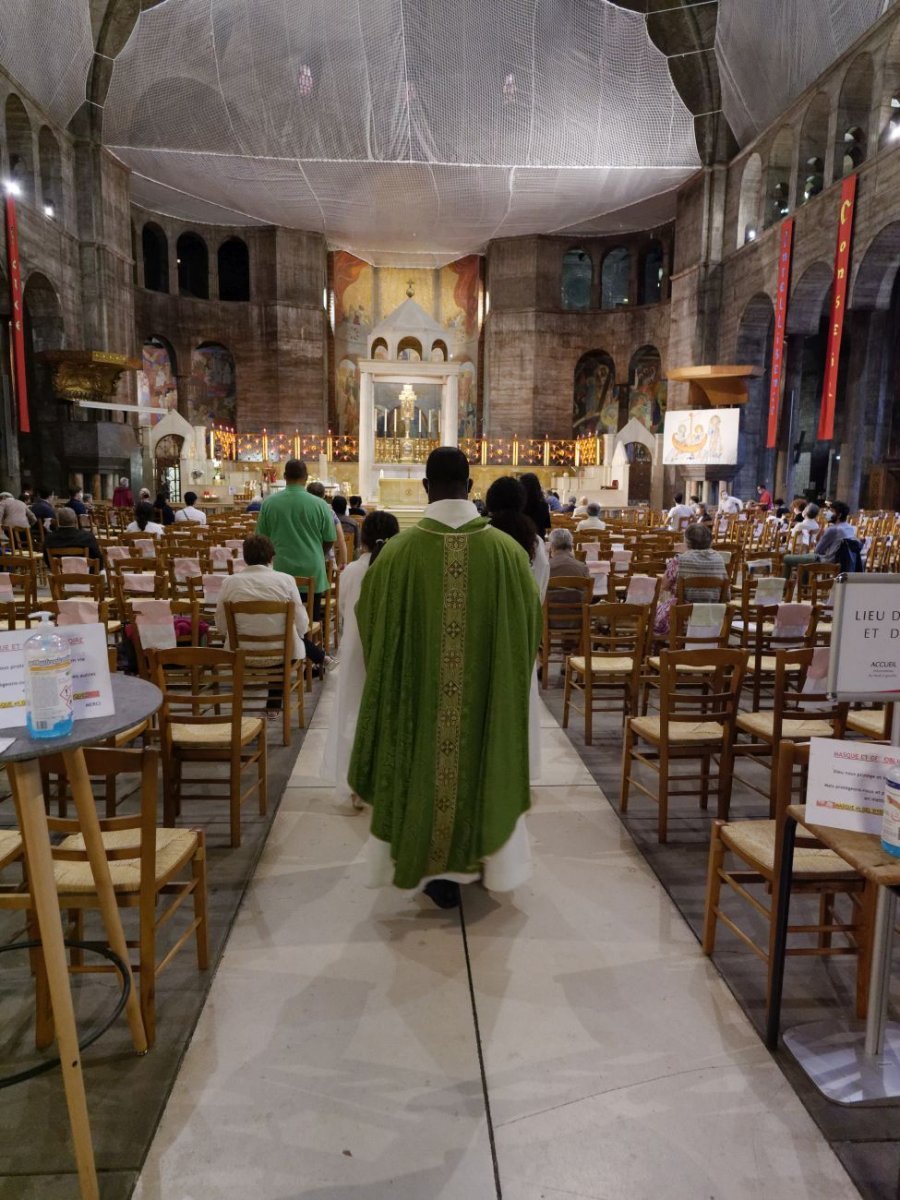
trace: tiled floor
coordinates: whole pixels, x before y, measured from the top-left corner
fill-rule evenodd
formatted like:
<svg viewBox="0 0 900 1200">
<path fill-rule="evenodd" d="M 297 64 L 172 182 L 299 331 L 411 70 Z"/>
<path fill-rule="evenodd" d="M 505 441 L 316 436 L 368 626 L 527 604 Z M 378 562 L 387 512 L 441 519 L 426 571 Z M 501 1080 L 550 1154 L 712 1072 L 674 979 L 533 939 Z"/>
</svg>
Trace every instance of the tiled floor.
<svg viewBox="0 0 900 1200">
<path fill-rule="evenodd" d="M 477 887 L 466 889 L 464 918 L 364 887 L 361 859 L 366 817 L 336 808 L 316 772 L 331 700 L 325 692 L 134 1195 L 144 1200 L 486 1200 L 500 1194 L 508 1200 L 739 1200 L 761 1196 L 845 1200 L 857 1192 L 645 862 L 549 712 L 544 718 L 544 774 L 529 821 L 536 859 L 533 881 L 508 898 L 492 897 Z"/>
</svg>

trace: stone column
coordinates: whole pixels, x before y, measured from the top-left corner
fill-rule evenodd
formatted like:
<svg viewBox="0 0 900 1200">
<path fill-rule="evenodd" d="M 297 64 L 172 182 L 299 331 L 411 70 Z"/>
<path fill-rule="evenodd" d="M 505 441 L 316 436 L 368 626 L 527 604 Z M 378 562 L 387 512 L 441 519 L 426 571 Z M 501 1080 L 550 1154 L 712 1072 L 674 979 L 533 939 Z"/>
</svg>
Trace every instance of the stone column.
<svg viewBox="0 0 900 1200">
<path fill-rule="evenodd" d="M 377 487 L 374 482 L 375 442 L 374 381 L 369 371 L 361 371 L 360 379 L 359 450 L 358 458 L 359 468 L 359 492 L 365 502 L 377 495 Z"/>
<path fill-rule="evenodd" d="M 442 389 L 440 428 L 440 441 L 441 445 L 457 447 L 458 443 L 458 376 L 454 374 L 445 377 Z"/>
</svg>

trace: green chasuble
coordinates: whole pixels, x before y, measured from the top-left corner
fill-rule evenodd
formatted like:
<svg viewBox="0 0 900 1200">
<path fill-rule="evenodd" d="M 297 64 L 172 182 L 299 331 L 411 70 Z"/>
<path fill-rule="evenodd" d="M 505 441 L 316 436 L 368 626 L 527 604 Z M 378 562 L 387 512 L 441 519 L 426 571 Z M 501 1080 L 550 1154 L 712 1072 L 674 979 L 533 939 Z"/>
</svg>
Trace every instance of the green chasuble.
<svg viewBox="0 0 900 1200">
<path fill-rule="evenodd" d="M 502 848 L 530 803 L 528 738 L 530 684 L 542 626 L 541 602 L 526 554 L 515 541 L 479 518 L 455 530 L 426 517 L 418 526 L 390 539 L 366 574 L 356 612 L 367 671 L 349 773 L 350 786 L 373 810 L 371 833 L 391 846 L 396 887 L 415 888 L 423 878 L 449 873 L 478 873 L 482 861 Z"/>
</svg>

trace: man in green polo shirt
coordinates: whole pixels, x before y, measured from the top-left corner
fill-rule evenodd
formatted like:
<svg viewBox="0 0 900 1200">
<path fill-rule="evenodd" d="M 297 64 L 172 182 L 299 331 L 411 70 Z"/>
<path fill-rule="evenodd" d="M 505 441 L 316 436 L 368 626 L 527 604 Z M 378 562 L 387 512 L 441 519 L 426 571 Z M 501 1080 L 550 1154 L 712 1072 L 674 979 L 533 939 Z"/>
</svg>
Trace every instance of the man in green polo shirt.
<svg viewBox="0 0 900 1200">
<path fill-rule="evenodd" d="M 285 489 L 270 496 L 264 501 L 257 520 L 256 532 L 271 539 L 275 547 L 274 569 L 294 576 L 313 577 L 316 599 L 328 589 L 324 555 L 336 537 L 331 510 L 327 503 L 306 491 L 307 469 L 305 462 L 292 459 L 287 462 L 284 469 Z"/>
</svg>

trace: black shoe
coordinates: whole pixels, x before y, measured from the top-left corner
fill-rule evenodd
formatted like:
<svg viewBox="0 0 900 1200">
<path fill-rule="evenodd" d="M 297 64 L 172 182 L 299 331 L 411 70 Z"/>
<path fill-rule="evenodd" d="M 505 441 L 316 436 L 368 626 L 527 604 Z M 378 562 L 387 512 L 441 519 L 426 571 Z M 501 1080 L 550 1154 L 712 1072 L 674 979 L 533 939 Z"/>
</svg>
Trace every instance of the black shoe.
<svg viewBox="0 0 900 1200">
<path fill-rule="evenodd" d="M 460 887 L 456 882 L 440 879 L 436 879 L 429 882 L 423 889 L 425 895 L 429 897 L 437 907 L 447 910 L 460 907 Z"/>
</svg>

